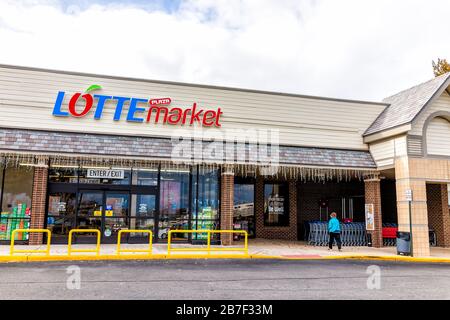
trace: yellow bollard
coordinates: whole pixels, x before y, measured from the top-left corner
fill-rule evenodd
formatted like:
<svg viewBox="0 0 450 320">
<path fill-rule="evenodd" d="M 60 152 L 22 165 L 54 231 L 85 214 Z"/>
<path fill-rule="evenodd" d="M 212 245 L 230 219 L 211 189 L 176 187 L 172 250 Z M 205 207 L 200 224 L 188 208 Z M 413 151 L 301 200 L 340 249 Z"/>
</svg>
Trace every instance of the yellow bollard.
<svg viewBox="0 0 450 320">
<path fill-rule="evenodd" d="M 89 253 L 91 252 L 96 253 L 96 256 L 99 256 L 100 250 L 100 240 L 101 234 L 99 230 L 95 229 L 73 229 L 69 231 L 68 249 L 68 253 L 69 257 L 72 253 L 72 252 L 83 253 Z M 96 248 L 94 249 L 72 249 L 72 235 L 75 233 L 96 233 L 97 235 Z"/>
<path fill-rule="evenodd" d="M 168 244 L 167 251 L 169 256 L 174 252 L 205 252 L 208 256 L 213 252 L 234 251 L 243 252 L 245 257 L 249 255 L 248 248 L 248 233 L 244 230 L 170 230 L 168 236 Z M 188 233 L 192 234 L 199 233 L 207 233 L 207 248 L 172 248 L 172 233 Z M 211 248 L 211 235 L 215 233 L 221 234 L 225 233 L 240 234 L 244 234 L 244 248 Z M 239 257 L 243 257 L 240 254 Z"/>
<path fill-rule="evenodd" d="M 51 231 L 47 229 L 14 229 L 11 235 L 10 250 L 10 255 L 12 255 L 15 253 L 45 253 L 45 257 L 50 255 L 51 232 Z M 14 248 L 15 238 L 16 233 L 46 233 L 47 235 L 47 245 L 46 249 L 35 249 L 37 250 L 28 249 L 22 250 L 24 249 L 17 250 Z"/>
<path fill-rule="evenodd" d="M 117 255 L 120 255 L 121 252 L 139 252 L 148 253 L 148 255 L 152 255 L 152 246 L 153 234 L 151 230 L 120 230 L 118 234 L 117 251 Z M 148 233 L 149 235 L 149 248 L 147 249 L 121 249 L 121 237 L 122 233 Z"/>
</svg>

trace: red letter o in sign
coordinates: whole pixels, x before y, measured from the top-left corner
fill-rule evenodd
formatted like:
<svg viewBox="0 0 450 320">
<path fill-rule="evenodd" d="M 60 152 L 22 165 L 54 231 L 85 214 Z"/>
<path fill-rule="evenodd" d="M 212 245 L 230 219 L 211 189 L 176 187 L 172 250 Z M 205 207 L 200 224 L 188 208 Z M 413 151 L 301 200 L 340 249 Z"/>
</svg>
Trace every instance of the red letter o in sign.
<svg viewBox="0 0 450 320">
<path fill-rule="evenodd" d="M 75 116 L 76 117 L 81 117 L 85 115 L 89 112 L 92 107 L 93 103 L 93 98 L 90 94 L 86 94 L 82 96 L 86 102 L 85 108 L 84 109 L 81 113 L 77 113 L 76 110 L 76 104 L 81 94 L 82 93 L 75 93 L 70 100 L 68 109 L 71 115 Z"/>
</svg>

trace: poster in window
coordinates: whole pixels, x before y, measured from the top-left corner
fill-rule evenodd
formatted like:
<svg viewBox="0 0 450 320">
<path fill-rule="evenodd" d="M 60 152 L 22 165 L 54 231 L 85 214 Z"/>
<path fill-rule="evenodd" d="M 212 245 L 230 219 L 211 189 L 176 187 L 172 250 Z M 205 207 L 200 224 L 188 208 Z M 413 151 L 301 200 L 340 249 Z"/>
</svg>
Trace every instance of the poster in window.
<svg viewBox="0 0 450 320">
<path fill-rule="evenodd" d="M 181 199 L 181 183 L 176 181 L 161 181 L 161 209 L 164 214 L 175 214 L 180 207 Z"/>
<path fill-rule="evenodd" d="M 366 226 L 366 230 L 371 231 L 375 230 L 374 219 L 374 205 L 372 204 L 365 204 L 365 216 Z"/>
<path fill-rule="evenodd" d="M 60 210 L 59 209 L 60 200 L 60 196 L 49 196 L 49 214 L 56 215 L 58 215 Z"/>
<path fill-rule="evenodd" d="M 268 198 L 268 213 L 270 214 L 283 215 L 285 206 L 284 203 L 284 197 L 278 196 L 280 195 L 276 195 Z"/>
</svg>

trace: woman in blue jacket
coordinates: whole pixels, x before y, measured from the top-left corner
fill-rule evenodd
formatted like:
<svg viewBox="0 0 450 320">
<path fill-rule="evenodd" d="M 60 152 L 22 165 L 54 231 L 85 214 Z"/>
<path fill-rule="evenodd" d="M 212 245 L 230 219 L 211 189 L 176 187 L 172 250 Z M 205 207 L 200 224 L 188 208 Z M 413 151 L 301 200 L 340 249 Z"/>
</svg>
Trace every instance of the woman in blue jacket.
<svg viewBox="0 0 450 320">
<path fill-rule="evenodd" d="M 335 238 L 337 243 L 337 245 L 340 252 L 341 250 L 341 244 L 342 246 L 340 235 L 341 230 L 340 229 L 340 223 L 336 216 L 338 215 L 334 212 L 332 212 L 330 216 L 330 219 L 328 225 L 328 229 L 330 237 L 329 240 L 329 250 L 332 250 L 333 245 Z"/>
</svg>

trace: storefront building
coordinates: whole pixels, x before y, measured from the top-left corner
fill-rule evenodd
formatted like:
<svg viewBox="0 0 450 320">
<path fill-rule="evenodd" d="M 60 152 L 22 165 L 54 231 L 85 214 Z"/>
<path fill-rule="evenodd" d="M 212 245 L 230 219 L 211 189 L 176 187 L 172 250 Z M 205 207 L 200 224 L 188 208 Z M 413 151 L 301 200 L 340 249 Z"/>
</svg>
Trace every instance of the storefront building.
<svg viewBox="0 0 450 320">
<path fill-rule="evenodd" d="M 401 231 L 409 231 L 409 206 L 405 190 L 413 190 L 412 209 L 413 247 L 415 255 L 429 255 L 430 234 L 435 245 L 450 247 L 450 218 L 448 192 L 450 177 L 450 75 L 445 75 L 400 93 L 379 103 L 356 101 L 108 76 L 0 65 L 0 176 L 1 196 L 0 241 L 7 244 L 12 230 L 19 228 L 46 228 L 51 229 L 54 243 L 67 243 L 68 232 L 73 228 L 100 229 L 103 243 L 116 243 L 118 231 L 124 229 L 151 229 L 154 234 L 154 241 L 165 242 L 169 230 L 181 230 L 176 235 L 176 241 L 203 242 L 205 234 L 183 234 L 182 230 L 224 230 L 239 229 L 247 231 L 252 238 L 311 241 L 312 222 L 323 223 L 334 210 L 342 221 L 365 225 L 373 247 L 383 246 L 383 226 L 394 225 Z M 42 234 L 19 235 L 17 241 L 32 244 L 43 243 Z M 240 240 L 229 235 L 215 235 L 214 240 L 225 245 Z M 143 234 L 135 233 L 127 237 L 127 242 L 142 242 L 147 240 Z M 86 233 L 76 237 L 79 243 L 92 241 L 93 235 Z"/>
</svg>

